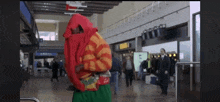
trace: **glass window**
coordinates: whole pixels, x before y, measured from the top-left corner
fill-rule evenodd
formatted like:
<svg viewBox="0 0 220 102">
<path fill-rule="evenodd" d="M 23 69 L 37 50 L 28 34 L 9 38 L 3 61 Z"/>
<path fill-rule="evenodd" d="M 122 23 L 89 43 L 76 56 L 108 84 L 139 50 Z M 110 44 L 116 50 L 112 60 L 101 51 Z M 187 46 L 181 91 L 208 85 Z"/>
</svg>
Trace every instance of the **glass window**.
<svg viewBox="0 0 220 102">
<path fill-rule="evenodd" d="M 196 14 L 198 15 L 195 15 L 195 22 L 194 20 L 195 24 L 195 32 L 194 36 L 195 34 L 194 38 L 195 36 L 194 41 L 195 39 L 194 43 L 197 44 L 195 46 L 196 50 L 195 48 L 196 52 L 196 56 L 195 60 L 198 61 L 200 61 L 200 14 Z"/>
<path fill-rule="evenodd" d="M 56 39 L 56 32 L 43 31 L 39 31 L 39 34 L 40 38 L 41 38 L 46 41 L 55 41 Z"/>
</svg>

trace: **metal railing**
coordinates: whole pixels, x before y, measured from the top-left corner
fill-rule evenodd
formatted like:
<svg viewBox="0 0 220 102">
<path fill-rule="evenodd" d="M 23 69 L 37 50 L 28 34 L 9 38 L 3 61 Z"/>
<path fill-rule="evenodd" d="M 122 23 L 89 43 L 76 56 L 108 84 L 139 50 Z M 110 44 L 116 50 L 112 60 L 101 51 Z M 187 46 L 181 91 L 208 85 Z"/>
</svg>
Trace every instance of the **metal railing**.
<svg viewBox="0 0 220 102">
<path fill-rule="evenodd" d="M 20 98 L 20 101 L 29 101 L 40 102 L 37 98 L 33 97 L 34 98 Z"/>
<path fill-rule="evenodd" d="M 184 66 L 187 65 L 200 64 L 200 62 L 177 62 L 175 65 L 175 74 L 176 74 L 175 78 L 175 82 L 176 94 L 175 92 L 176 96 L 176 100 L 177 99 L 178 89 L 178 82 L 179 76 L 178 69 L 178 65 L 182 65 L 182 69 L 184 70 Z M 193 67 L 190 67 L 190 91 L 194 90 L 193 89 Z"/>
</svg>

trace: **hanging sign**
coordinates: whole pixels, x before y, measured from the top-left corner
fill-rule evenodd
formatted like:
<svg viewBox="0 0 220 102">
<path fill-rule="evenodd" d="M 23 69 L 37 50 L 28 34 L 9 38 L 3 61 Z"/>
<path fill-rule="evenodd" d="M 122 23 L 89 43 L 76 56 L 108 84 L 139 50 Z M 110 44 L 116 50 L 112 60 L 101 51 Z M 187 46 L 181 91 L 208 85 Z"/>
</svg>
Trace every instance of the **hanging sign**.
<svg viewBox="0 0 220 102">
<path fill-rule="evenodd" d="M 125 49 L 130 47 L 129 44 L 130 43 L 122 43 L 124 44 L 120 44 L 120 49 Z"/>
</svg>

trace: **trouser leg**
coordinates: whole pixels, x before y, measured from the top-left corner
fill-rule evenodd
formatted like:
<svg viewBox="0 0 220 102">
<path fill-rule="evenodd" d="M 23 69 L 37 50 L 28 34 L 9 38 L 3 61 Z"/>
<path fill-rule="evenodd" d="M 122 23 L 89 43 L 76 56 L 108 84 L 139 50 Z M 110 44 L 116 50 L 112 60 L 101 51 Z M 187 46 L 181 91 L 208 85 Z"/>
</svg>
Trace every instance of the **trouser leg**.
<svg viewBox="0 0 220 102">
<path fill-rule="evenodd" d="M 62 69 L 60 69 L 60 76 L 62 76 Z"/>
<path fill-rule="evenodd" d="M 133 72 L 131 70 L 130 72 L 130 85 L 132 85 L 133 76 Z"/>
<path fill-rule="evenodd" d="M 118 88 L 118 72 L 116 72 L 115 75 L 115 91 L 117 94 Z"/>
<path fill-rule="evenodd" d="M 129 78 L 129 74 L 130 73 L 126 72 L 126 84 L 128 88 L 129 84 L 129 80 L 128 82 Z"/>
<path fill-rule="evenodd" d="M 163 76 L 163 78 L 160 78 L 160 86 L 163 94 L 167 94 L 168 85 L 169 77 L 167 76 Z"/>
</svg>

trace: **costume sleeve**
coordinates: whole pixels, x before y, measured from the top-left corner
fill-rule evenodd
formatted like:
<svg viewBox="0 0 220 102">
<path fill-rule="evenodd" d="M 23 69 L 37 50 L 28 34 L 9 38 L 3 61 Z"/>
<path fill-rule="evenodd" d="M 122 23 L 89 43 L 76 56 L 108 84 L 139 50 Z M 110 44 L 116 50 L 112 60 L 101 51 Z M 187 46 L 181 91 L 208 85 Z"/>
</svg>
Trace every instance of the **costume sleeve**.
<svg viewBox="0 0 220 102">
<path fill-rule="evenodd" d="M 111 69 L 112 65 L 112 60 L 111 51 L 109 46 L 105 40 L 97 33 L 93 35 L 90 40 L 91 44 L 90 42 L 91 45 L 88 45 L 94 50 L 90 52 L 92 53 L 85 55 L 87 56 L 85 57 L 90 59 L 87 61 L 85 61 L 84 66 L 84 70 L 87 70 L 97 72 L 104 72 Z"/>
</svg>

